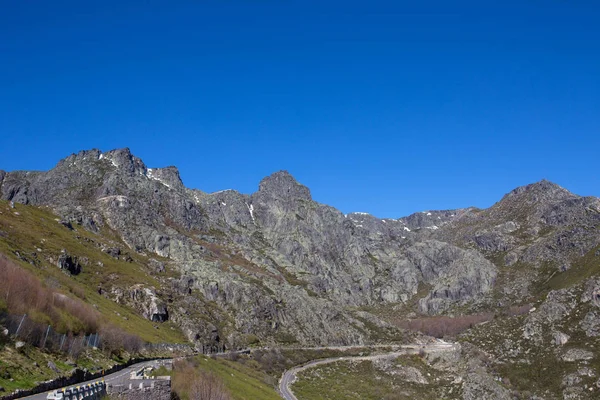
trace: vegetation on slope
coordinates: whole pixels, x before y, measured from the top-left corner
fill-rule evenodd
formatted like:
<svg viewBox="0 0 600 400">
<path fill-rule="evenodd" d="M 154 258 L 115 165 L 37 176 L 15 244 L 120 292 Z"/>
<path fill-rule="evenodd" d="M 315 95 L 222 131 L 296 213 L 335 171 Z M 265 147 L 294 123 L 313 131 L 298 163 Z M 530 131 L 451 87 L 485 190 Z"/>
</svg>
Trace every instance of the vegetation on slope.
<svg viewBox="0 0 600 400">
<path fill-rule="evenodd" d="M 198 397 L 202 392 L 211 391 L 217 395 L 210 399 L 234 400 L 273 400 L 281 399 L 274 387 L 270 382 L 269 376 L 254 365 L 241 363 L 219 358 L 211 358 L 204 356 L 198 356 L 191 360 L 182 361 L 175 363 L 173 373 L 173 389 L 182 400 L 190 400 L 201 399 L 210 397 Z"/>
<path fill-rule="evenodd" d="M 0 289 L 4 309 L 12 314 L 26 314 L 35 321 L 52 325 L 56 331 L 63 333 L 97 333 L 100 326 L 100 316 L 98 312 L 78 299 L 73 299 L 64 294 L 43 285 L 37 277 L 18 266 L 0 254 L 0 276 L 2 276 L 2 285 Z"/>
<path fill-rule="evenodd" d="M 183 400 L 192 399 L 193 386 L 201 387 L 203 382 L 208 385 L 220 386 L 214 382 L 219 380 L 223 385 L 223 390 L 235 400 L 258 399 L 279 399 L 277 388 L 280 377 L 286 369 L 317 359 L 347 356 L 359 356 L 371 354 L 374 349 L 357 347 L 340 350 L 330 349 L 278 349 L 256 350 L 249 354 L 230 354 L 218 357 L 198 356 L 191 360 L 176 363 L 173 372 L 173 388 Z M 377 351 L 389 351 L 390 349 L 377 348 Z"/>
<path fill-rule="evenodd" d="M 425 399 L 458 398 L 459 392 L 458 387 L 453 388 L 452 382 L 440 372 L 432 368 L 418 356 L 402 356 L 395 359 L 387 359 L 379 361 L 340 361 L 310 368 L 300 373 L 296 382 L 292 386 L 295 395 L 302 399 L 313 400 L 370 399 L 375 400 Z"/>
<path fill-rule="evenodd" d="M 161 280 L 175 274 L 169 269 L 161 273 L 150 274 L 147 257 L 136 253 L 117 259 L 106 253 L 105 249 L 111 247 L 127 248 L 112 232 L 105 230 L 95 234 L 77 226 L 69 227 L 59 223 L 58 218 L 47 209 L 17 204 L 13 209 L 8 202 L 0 201 L 0 385 L 5 392 L 33 387 L 39 382 L 70 374 L 74 368 L 101 369 L 126 360 L 137 351 L 142 341 L 152 343 L 182 343 L 186 341 L 181 332 L 171 323 L 156 324 L 146 319 L 136 311 L 103 295 L 99 289 L 111 285 L 126 288 L 135 283 L 141 283 L 148 287 L 159 287 Z M 100 349 L 84 348 L 67 352 L 47 345 L 42 349 L 38 340 L 40 335 L 14 338 L 2 333 L 9 319 L 20 319 L 24 313 L 32 326 L 42 326 L 45 334 L 48 324 L 52 332 L 74 338 L 86 334 L 100 334 Z M 81 274 L 73 275 L 57 267 L 59 256 L 66 253 L 76 256 L 82 265 Z M 16 347 L 16 341 L 24 340 L 27 344 Z"/>
<path fill-rule="evenodd" d="M 104 230 L 97 235 L 82 228 L 71 230 L 59 223 L 57 217 L 48 210 L 41 208 L 16 204 L 13 210 L 6 201 L 0 201 L 0 252 L 12 259 L 21 267 L 29 271 L 46 286 L 66 295 L 77 298 L 90 305 L 109 323 L 150 343 L 182 343 L 186 341 L 179 329 L 169 322 L 157 325 L 144 318 L 135 311 L 100 294 L 98 289 L 112 285 L 125 288 L 141 283 L 149 287 L 160 287 L 159 278 L 174 275 L 173 271 L 168 269 L 162 273 L 150 273 L 148 266 L 148 258 L 138 253 L 129 255 L 130 262 L 112 257 L 102 250 L 112 246 L 127 247 L 112 232 Z M 86 262 L 79 275 L 70 275 L 56 266 L 59 257 L 65 250 L 79 258 L 80 262 Z"/>
</svg>

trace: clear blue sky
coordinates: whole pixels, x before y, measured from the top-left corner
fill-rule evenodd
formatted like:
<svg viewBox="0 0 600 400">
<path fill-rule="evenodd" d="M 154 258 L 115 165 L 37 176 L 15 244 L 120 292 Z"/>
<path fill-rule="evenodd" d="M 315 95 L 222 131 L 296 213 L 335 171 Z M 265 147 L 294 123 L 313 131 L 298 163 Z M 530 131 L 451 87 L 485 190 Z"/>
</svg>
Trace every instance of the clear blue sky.
<svg viewBox="0 0 600 400">
<path fill-rule="evenodd" d="M 185 185 L 207 191 L 233 188 L 248 194 L 256 190 L 261 177 L 285 168 L 311 189 L 315 199 L 345 211 L 365 211 L 381 217 L 399 217 L 419 210 L 490 205 L 512 188 L 546 178 L 582 195 L 600 195 L 600 2 L 595 0 L 461 1 L 188 1 L 71 1 L 0 1 L 0 169 L 49 169 L 61 158 L 83 149 L 129 147 L 151 167 L 178 165 Z"/>
</svg>

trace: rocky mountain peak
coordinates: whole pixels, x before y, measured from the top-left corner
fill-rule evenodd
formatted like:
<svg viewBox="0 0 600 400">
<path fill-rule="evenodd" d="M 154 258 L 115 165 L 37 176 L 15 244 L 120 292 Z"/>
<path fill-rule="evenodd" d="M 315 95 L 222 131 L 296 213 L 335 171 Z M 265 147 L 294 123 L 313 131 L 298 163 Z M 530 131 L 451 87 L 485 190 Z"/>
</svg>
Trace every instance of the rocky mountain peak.
<svg viewBox="0 0 600 400">
<path fill-rule="evenodd" d="M 177 167 L 173 166 L 170 166 L 162 168 L 148 168 L 146 174 L 148 178 L 159 181 L 167 187 L 179 190 L 183 190 L 185 187 L 182 181 Z"/>
<path fill-rule="evenodd" d="M 110 161 L 115 167 L 124 172 L 130 175 L 137 174 L 145 174 L 147 169 L 145 165 L 142 160 L 132 154 L 129 148 L 123 148 L 121 149 L 116 149 L 105 153 L 98 156 L 99 159 L 106 159 Z"/>
<path fill-rule="evenodd" d="M 259 185 L 259 192 L 262 194 L 268 194 L 274 197 L 283 198 L 293 198 L 311 200 L 312 198 L 309 188 L 301 184 L 287 171 L 279 171 L 262 179 Z"/>
<path fill-rule="evenodd" d="M 503 197 L 502 201 L 509 199 L 515 200 L 520 199 L 534 201 L 560 201 L 578 197 L 567 190 L 556 184 L 544 179 L 540 181 L 532 184 L 519 187 L 513 190 Z"/>
<path fill-rule="evenodd" d="M 74 153 L 67 157 L 59 161 L 55 168 L 69 167 L 75 165 L 79 165 L 85 162 L 98 160 L 98 159 L 102 153 L 97 149 L 93 149 L 91 150 L 84 150 L 80 151 L 76 154 Z"/>
</svg>

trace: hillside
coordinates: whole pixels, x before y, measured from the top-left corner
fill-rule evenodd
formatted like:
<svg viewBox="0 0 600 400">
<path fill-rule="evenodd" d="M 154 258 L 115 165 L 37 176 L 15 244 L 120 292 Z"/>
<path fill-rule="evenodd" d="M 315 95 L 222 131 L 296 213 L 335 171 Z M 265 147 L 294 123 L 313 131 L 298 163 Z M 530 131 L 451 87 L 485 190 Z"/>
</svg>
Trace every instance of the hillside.
<svg viewBox="0 0 600 400">
<path fill-rule="evenodd" d="M 515 189 L 490 208 L 426 211 L 395 219 L 380 219 L 365 213 L 344 214 L 334 208 L 314 201 L 309 189 L 282 170 L 262 179 L 255 194 L 245 195 L 232 190 L 210 193 L 185 187 L 175 167 L 149 168 L 126 148 L 103 153 L 95 149 L 71 155 L 46 172 L 0 172 L 0 251 L 46 285 L 95 308 L 105 321 L 148 342 L 190 342 L 200 349 L 238 348 L 253 345 L 332 345 L 401 342 L 408 339 L 403 327 L 435 322 L 449 335 L 453 323 L 492 320 L 457 336 L 465 346 L 464 355 L 482 352 L 490 358 L 480 364 L 482 373 L 496 378 L 507 391 L 530 392 L 546 398 L 593 395 L 596 389 L 576 389 L 582 381 L 589 387 L 600 377 L 600 360 L 596 359 L 597 350 L 600 280 L 600 198 L 580 197 L 551 182 L 543 181 Z M 539 363 L 566 365 L 548 370 L 547 377 L 513 371 L 535 369 Z"/>
</svg>

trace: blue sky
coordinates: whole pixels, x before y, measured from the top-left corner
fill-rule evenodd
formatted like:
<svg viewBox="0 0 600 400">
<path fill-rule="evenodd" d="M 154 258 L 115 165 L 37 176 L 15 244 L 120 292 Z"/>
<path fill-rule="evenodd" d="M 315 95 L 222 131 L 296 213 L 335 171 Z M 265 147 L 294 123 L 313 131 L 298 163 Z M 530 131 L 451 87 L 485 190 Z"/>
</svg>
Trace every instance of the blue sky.
<svg viewBox="0 0 600 400">
<path fill-rule="evenodd" d="M 211 192 L 231 187 L 247 194 L 256 190 L 261 177 L 285 168 L 312 190 L 314 199 L 345 211 L 365 211 L 381 217 L 396 217 L 422 210 L 491 205 L 512 188 L 546 178 L 582 195 L 600 195 L 600 2 L 547 0 L 515 1 L 413 1 L 259 1 L 177 2 L 156 1 L 42 2 L 2 1 L 0 16 L 0 169 L 49 169 L 61 158 L 83 149 L 128 147 L 151 167 L 177 165 L 187 186 Z"/>
</svg>

